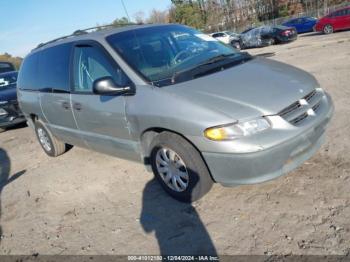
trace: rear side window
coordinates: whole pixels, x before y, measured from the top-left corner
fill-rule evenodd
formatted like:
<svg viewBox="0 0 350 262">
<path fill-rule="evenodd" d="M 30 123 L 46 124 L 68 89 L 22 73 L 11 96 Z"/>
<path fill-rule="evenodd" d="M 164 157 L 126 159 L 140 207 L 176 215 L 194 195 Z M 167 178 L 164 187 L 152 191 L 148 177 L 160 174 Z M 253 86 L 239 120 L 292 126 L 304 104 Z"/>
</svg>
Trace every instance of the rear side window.
<svg viewBox="0 0 350 262">
<path fill-rule="evenodd" d="M 17 85 L 19 89 L 28 90 L 38 90 L 39 88 L 39 77 L 37 72 L 38 66 L 38 60 L 39 55 L 38 53 L 34 53 L 34 54 L 27 56 L 24 60 L 21 66 L 18 77 Z"/>
<path fill-rule="evenodd" d="M 39 65 L 39 74 L 41 78 L 41 83 L 42 88 L 49 88 L 55 91 L 65 91 L 70 92 L 69 73 L 70 55 L 72 44 L 68 43 L 46 49 L 40 52 Z"/>
<path fill-rule="evenodd" d="M 333 17 L 337 17 L 346 15 L 347 10 L 345 8 L 344 10 L 340 10 L 333 13 L 332 16 Z"/>
</svg>

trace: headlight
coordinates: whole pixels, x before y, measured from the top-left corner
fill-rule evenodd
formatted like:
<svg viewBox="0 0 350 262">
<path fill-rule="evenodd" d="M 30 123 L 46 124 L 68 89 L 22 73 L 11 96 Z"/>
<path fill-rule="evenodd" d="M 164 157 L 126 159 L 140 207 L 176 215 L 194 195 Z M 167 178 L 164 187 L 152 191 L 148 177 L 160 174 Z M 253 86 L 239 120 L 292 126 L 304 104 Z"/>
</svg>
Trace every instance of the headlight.
<svg viewBox="0 0 350 262">
<path fill-rule="evenodd" d="M 270 128 L 270 123 L 264 118 L 259 118 L 257 119 L 251 120 L 243 122 L 239 122 L 232 124 L 222 126 L 218 126 L 209 128 L 204 131 L 204 135 L 209 139 L 217 141 L 230 140 L 255 134 Z"/>
<path fill-rule="evenodd" d="M 1 108 L 0 109 L 0 116 L 4 116 L 8 115 L 7 111 Z"/>
</svg>

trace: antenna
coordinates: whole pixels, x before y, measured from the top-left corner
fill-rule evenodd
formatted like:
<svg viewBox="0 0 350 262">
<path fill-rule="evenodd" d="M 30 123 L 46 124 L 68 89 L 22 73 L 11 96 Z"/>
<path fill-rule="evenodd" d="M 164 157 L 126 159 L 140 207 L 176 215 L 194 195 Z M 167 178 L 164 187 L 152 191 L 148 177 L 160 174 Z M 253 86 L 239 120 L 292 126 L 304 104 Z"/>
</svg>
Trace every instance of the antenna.
<svg viewBox="0 0 350 262">
<path fill-rule="evenodd" d="M 125 5 L 124 0 L 121 0 L 121 2 L 123 6 L 123 8 L 125 12 L 129 22 L 130 22 L 130 18 Z"/>
</svg>

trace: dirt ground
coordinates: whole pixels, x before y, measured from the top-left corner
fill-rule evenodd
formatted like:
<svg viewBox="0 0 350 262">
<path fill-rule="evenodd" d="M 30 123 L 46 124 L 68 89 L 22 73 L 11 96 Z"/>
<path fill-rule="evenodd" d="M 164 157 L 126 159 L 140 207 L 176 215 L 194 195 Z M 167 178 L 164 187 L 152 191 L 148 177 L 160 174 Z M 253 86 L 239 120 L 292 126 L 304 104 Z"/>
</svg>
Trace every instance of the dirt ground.
<svg viewBox="0 0 350 262">
<path fill-rule="evenodd" d="M 33 131 L 27 127 L 16 128 L 0 134 L 0 168 L 1 180 L 0 187 L 1 215 L 0 222 L 2 230 L 0 254 L 146 254 L 187 254 L 216 253 L 221 255 L 240 254 L 349 254 L 350 250 L 350 89 L 350 31 L 328 35 L 303 34 L 293 43 L 259 49 L 246 50 L 253 54 L 276 52 L 271 58 L 297 66 L 315 75 L 322 87 L 330 93 L 335 103 L 335 114 L 327 133 L 327 142 L 317 154 L 298 169 L 280 178 L 263 184 L 230 188 L 215 185 L 210 193 L 192 205 L 180 203 L 167 196 L 149 173 L 141 165 L 82 149 L 76 148 L 57 158 L 50 158 L 45 155 L 35 138 Z M 251 75 L 258 80 L 259 75 Z"/>
</svg>

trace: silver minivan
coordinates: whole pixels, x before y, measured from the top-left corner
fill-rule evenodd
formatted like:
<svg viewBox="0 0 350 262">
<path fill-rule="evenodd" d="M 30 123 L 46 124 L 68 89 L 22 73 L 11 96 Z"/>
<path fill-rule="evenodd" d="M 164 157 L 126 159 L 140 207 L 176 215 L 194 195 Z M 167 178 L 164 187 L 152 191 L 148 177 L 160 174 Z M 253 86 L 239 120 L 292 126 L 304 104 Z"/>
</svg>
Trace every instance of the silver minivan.
<svg viewBox="0 0 350 262">
<path fill-rule="evenodd" d="M 18 77 L 18 100 L 30 126 L 34 128 L 38 139 L 44 151 L 50 156 L 56 157 L 64 153 L 71 145 L 87 148 L 119 157 L 144 163 L 148 169 L 153 171 L 160 184 L 172 197 L 185 202 L 195 201 L 209 191 L 214 182 L 227 186 L 260 183 L 277 177 L 290 171 L 300 165 L 314 154 L 323 142 L 325 129 L 332 115 L 333 109 L 331 98 L 320 86 L 314 77 L 306 72 L 292 66 L 264 58 L 251 56 L 222 43 L 211 37 L 193 29 L 182 25 L 169 24 L 165 25 L 139 25 L 105 29 L 89 33 L 82 31 L 40 45 L 25 58 Z"/>
</svg>

